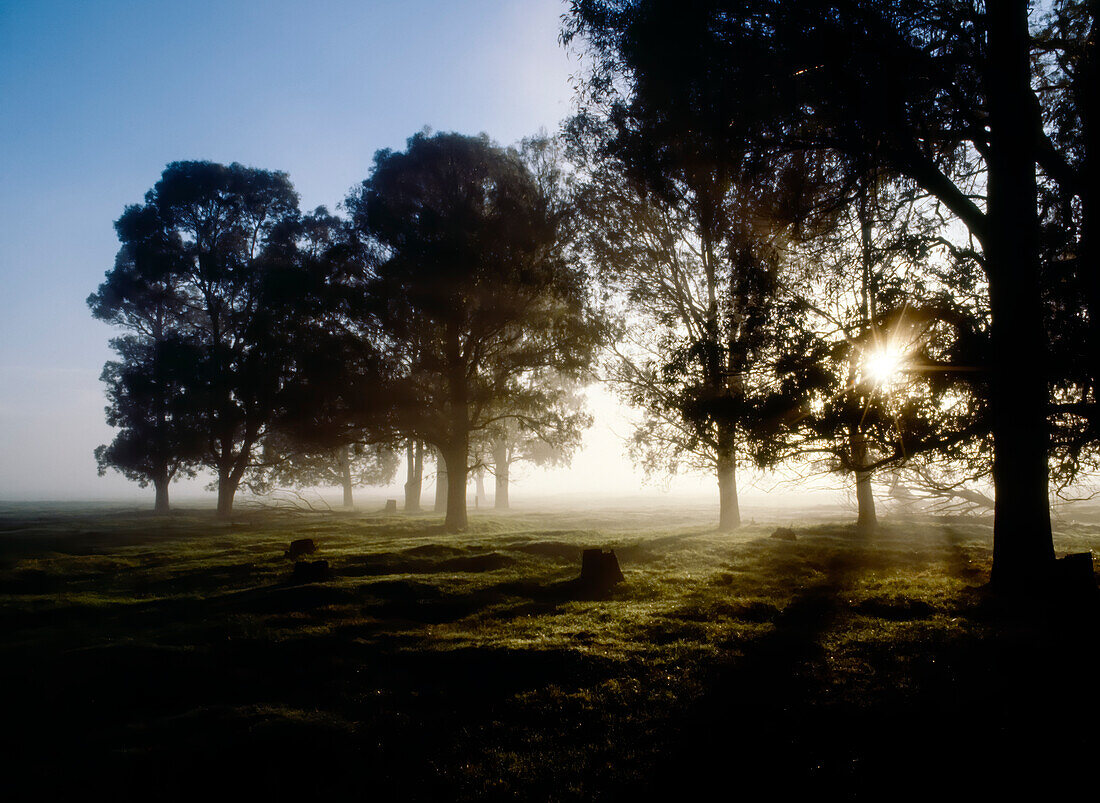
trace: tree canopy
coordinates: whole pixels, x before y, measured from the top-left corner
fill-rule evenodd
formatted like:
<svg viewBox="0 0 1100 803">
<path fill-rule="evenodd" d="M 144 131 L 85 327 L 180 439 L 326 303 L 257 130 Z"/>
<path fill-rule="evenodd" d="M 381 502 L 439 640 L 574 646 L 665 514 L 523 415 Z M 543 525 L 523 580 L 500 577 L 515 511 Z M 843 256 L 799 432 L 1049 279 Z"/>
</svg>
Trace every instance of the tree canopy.
<svg viewBox="0 0 1100 803">
<path fill-rule="evenodd" d="M 1031 59 L 1034 44 L 1026 2 L 944 4 L 909 0 L 891 2 L 809 3 L 640 0 L 629 2 L 574 1 L 563 38 L 583 41 L 594 59 L 589 91 L 596 97 L 623 88 L 618 118 L 652 120 L 645 136 L 679 147 L 702 136 L 701 152 L 725 146 L 732 139 L 739 152 L 825 154 L 854 176 L 872 167 L 906 180 L 934 199 L 967 230 L 987 282 L 992 344 L 987 369 L 993 443 L 993 475 L 997 491 L 994 576 L 1002 586 L 1027 586 L 1047 576 L 1053 556 L 1048 504 L 1049 394 L 1042 286 L 1037 169 L 1070 191 L 1078 174 L 1047 135 Z M 716 125 L 694 126 L 693 108 L 702 97 Z"/>
<path fill-rule="evenodd" d="M 587 275 L 567 251 L 564 212 L 515 151 L 504 150 L 483 137 L 421 133 L 409 139 L 405 152 L 379 151 L 371 176 L 346 201 L 354 234 L 368 252 L 374 274 L 367 291 L 385 350 L 396 367 L 389 389 L 397 431 L 437 446 L 446 462 L 448 489 L 447 527 L 458 530 L 466 526 L 465 494 L 471 435 L 501 419 L 530 413 L 543 403 L 545 389 L 523 380 L 534 372 L 549 368 L 577 377 L 589 367 L 602 330 L 589 306 Z"/>
</svg>

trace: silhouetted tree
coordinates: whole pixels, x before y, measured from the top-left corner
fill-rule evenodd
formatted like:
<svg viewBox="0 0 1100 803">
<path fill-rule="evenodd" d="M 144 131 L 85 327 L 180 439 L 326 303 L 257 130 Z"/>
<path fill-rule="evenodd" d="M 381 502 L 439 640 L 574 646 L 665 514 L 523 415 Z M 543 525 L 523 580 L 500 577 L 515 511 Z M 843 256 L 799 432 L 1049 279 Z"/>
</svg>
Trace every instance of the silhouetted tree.
<svg viewBox="0 0 1100 803">
<path fill-rule="evenodd" d="M 1041 280 L 1037 166 L 1054 176 L 1064 166 L 1058 147 L 1047 137 L 1033 83 L 1027 1 L 938 3 L 918 0 L 784 3 L 767 0 L 734 3 L 711 0 L 687 4 L 665 0 L 614 3 L 576 0 L 565 37 L 585 36 L 598 62 L 597 85 L 624 71 L 636 98 L 648 99 L 650 87 L 671 99 L 720 92 L 731 128 L 781 149 L 825 150 L 861 165 L 872 164 L 909 180 L 932 195 L 976 240 L 988 285 L 992 327 L 989 378 L 996 511 L 993 579 L 1001 586 L 1021 589 L 1047 577 L 1053 556 L 1048 497 L 1049 401 Z M 755 131 L 744 131 L 743 118 L 756 119 Z"/>
<path fill-rule="evenodd" d="M 151 482 L 155 489 L 155 513 L 169 512 L 169 483 L 181 476 L 194 476 L 196 465 L 202 453 L 200 431 L 184 396 L 195 355 L 186 344 L 175 341 L 148 342 L 133 335 L 112 340 L 112 346 L 120 360 L 106 363 L 100 379 L 105 383 L 108 402 L 106 409 L 107 424 L 120 429 L 111 444 L 97 447 L 95 454 L 100 476 L 110 469 L 115 469 L 144 488 Z"/>
<path fill-rule="evenodd" d="M 1047 330 L 1050 341 L 1051 373 L 1054 378 L 1053 477 L 1057 494 L 1073 496 L 1078 479 L 1100 471 L 1100 270 L 1097 247 L 1100 235 L 1096 205 L 1096 188 L 1100 181 L 1096 95 L 1097 75 L 1096 37 L 1100 12 L 1095 2 L 1060 0 L 1048 6 L 1050 11 L 1033 44 L 1033 66 L 1037 73 L 1035 84 L 1042 106 L 1044 126 L 1050 138 L 1040 142 L 1040 207 L 1042 230 L 1041 247 L 1045 269 L 1044 289 L 1050 317 Z"/>
<path fill-rule="evenodd" d="M 406 152 L 379 151 L 372 174 L 346 202 L 357 234 L 373 253 L 375 278 L 368 289 L 388 352 L 400 367 L 391 389 L 397 431 L 437 446 L 448 477 L 447 529 L 454 531 L 466 527 L 466 487 L 471 434 L 491 424 L 506 401 L 519 408 L 537 403 L 528 396 L 542 392 L 521 383 L 524 375 L 548 367 L 567 375 L 583 372 L 591 360 L 601 328 L 588 310 L 587 279 L 578 265 L 565 257 L 564 213 L 538 184 L 518 154 L 493 145 L 486 137 L 419 134 L 409 139 Z"/>
<path fill-rule="evenodd" d="M 162 514 L 169 510 L 169 483 L 179 475 L 193 475 L 193 467 L 201 460 L 202 448 L 195 411 L 187 406 L 187 392 L 194 362 L 199 356 L 185 337 L 185 309 L 179 296 L 175 271 L 179 254 L 178 241 L 161 226 L 153 210 L 143 207 L 129 207 L 114 226 L 122 244 L 114 266 L 96 292 L 86 300 L 95 317 L 131 333 L 110 341 L 120 360 L 107 362 L 102 373 L 109 403 L 106 410 L 108 424 L 120 430 L 111 444 L 98 447 L 95 452 L 100 476 L 112 467 L 144 487 L 151 482 L 155 488 L 155 511 Z"/>
<path fill-rule="evenodd" d="M 405 498 L 404 511 L 409 512 L 418 512 L 420 508 L 423 483 L 424 457 L 424 446 L 422 442 L 410 438 L 406 440 L 406 481 L 404 485 L 404 494 Z"/>
<path fill-rule="evenodd" d="M 720 498 L 719 529 L 728 531 L 741 525 L 735 471 L 749 433 L 755 357 L 766 341 L 778 259 L 775 246 L 786 228 L 776 215 L 766 221 L 761 208 L 791 194 L 789 163 L 765 180 L 743 150 L 697 137 L 676 141 L 659 139 L 669 123 L 636 106 L 627 111 L 618 98 L 602 98 L 572 121 L 569 140 L 586 176 L 579 196 L 586 221 L 581 240 L 610 296 L 608 310 L 621 316 L 622 337 L 608 366 L 608 376 L 629 402 L 645 412 L 630 444 L 635 458 L 648 471 L 676 472 L 682 462 L 716 474 Z M 685 127 L 699 133 L 714 122 L 705 102 L 684 109 Z"/>
<path fill-rule="evenodd" d="M 140 230 L 141 242 L 157 253 L 155 291 L 174 336 L 187 344 L 194 357 L 182 396 L 189 405 L 189 421 L 201 429 L 203 447 L 200 462 L 216 471 L 219 516 L 230 515 L 236 490 L 252 462 L 254 449 L 283 413 L 284 390 L 296 374 L 292 337 L 302 298 L 298 291 L 292 225 L 297 219 L 297 197 L 286 174 L 233 165 L 225 166 L 208 162 L 176 162 L 168 165 L 142 205 L 128 208 L 118 224 L 124 251 L 131 247 L 131 225 Z M 120 261 L 99 293 L 112 308 L 143 308 L 149 304 L 151 285 L 142 267 L 140 281 L 129 280 L 129 265 Z"/>
<path fill-rule="evenodd" d="M 896 467 L 933 447 L 943 452 L 949 442 L 969 439 L 976 415 L 972 404 L 963 404 L 969 418 L 960 422 L 956 409 L 961 401 L 970 401 L 969 372 L 951 369 L 963 339 L 975 344 L 974 331 L 985 322 L 981 315 L 966 315 L 945 291 L 932 262 L 949 265 L 953 257 L 939 243 L 937 222 L 911 194 L 871 176 L 856 185 L 851 200 L 841 212 L 830 217 L 830 226 L 807 241 L 795 244 L 782 279 L 783 294 L 774 325 L 774 377 L 762 401 L 756 450 L 758 460 L 769 465 L 793 460 L 854 476 L 858 511 L 857 526 L 867 532 L 875 527 L 877 520 L 871 479 L 880 468 Z M 970 367 L 978 360 L 970 354 Z"/>
</svg>

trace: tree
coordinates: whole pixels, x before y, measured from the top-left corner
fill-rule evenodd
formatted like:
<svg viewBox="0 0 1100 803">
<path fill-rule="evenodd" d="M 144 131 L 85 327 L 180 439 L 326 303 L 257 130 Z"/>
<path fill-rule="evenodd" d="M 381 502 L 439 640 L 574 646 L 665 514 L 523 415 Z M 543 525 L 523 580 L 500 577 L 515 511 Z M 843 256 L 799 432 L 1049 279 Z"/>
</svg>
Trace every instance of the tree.
<svg viewBox="0 0 1100 803">
<path fill-rule="evenodd" d="M 104 284 L 93 306 L 101 316 L 125 309 L 115 321 L 134 329 L 133 320 L 148 318 L 154 309 L 173 336 L 186 344 L 195 358 L 184 380 L 189 422 L 200 428 L 203 444 L 198 461 L 216 471 L 219 516 L 230 516 L 236 490 L 252 462 L 254 448 L 282 416 L 285 391 L 297 371 L 292 340 L 304 302 L 295 252 L 297 197 L 286 174 L 206 162 L 176 162 L 168 165 L 142 205 L 127 208 L 117 227 L 126 253 L 140 244 L 142 258 L 131 263 L 122 259 Z"/>
<path fill-rule="evenodd" d="M 379 151 L 370 177 L 346 201 L 355 231 L 373 258 L 374 277 L 368 294 L 384 340 L 383 347 L 399 367 L 389 388 L 396 430 L 439 448 L 449 481 L 446 527 L 452 532 L 466 527 L 466 487 L 471 436 L 501 419 L 500 409 L 537 407 L 544 391 L 521 382 L 528 373 L 551 368 L 565 375 L 580 375 L 590 363 L 602 329 L 589 308 L 586 276 L 577 263 L 567 258 L 564 213 L 544 191 L 516 152 L 503 150 L 484 137 L 421 133 L 410 138 L 405 152 Z"/>
<path fill-rule="evenodd" d="M 113 269 L 87 301 L 94 317 L 132 333 L 110 341 L 120 360 L 107 362 L 100 379 L 107 385 L 108 405 L 106 409 L 107 424 L 121 429 L 111 444 L 98 447 L 95 454 L 101 477 L 111 467 L 145 487 L 150 482 L 155 486 L 155 512 L 166 513 L 169 509 L 169 484 L 178 475 L 190 475 L 203 454 L 193 412 L 186 404 L 188 369 L 198 356 L 184 338 L 181 309 L 174 274 L 177 245 L 148 208 L 129 207 L 114 225 L 122 244 Z"/>
<path fill-rule="evenodd" d="M 744 156 L 733 150 L 680 142 L 666 147 L 649 135 L 664 124 L 646 114 L 623 111 L 617 100 L 605 100 L 576 117 L 569 128 L 572 152 L 586 171 L 580 199 L 585 221 L 581 242 L 609 296 L 607 311 L 620 319 L 621 338 L 606 369 L 610 381 L 645 415 L 631 439 L 631 451 L 647 472 L 675 473 L 683 463 L 715 474 L 719 490 L 719 530 L 728 531 L 741 525 L 735 472 L 748 438 L 756 356 L 764 344 L 775 289 L 776 239 L 782 237 L 784 224 L 762 225 L 760 209 L 786 191 L 787 171 L 768 187 Z M 693 107 L 684 114 L 696 121 L 707 116 L 706 109 Z M 710 123 L 706 120 L 685 126 L 697 130 Z"/>
<path fill-rule="evenodd" d="M 525 462 L 537 466 L 567 466 L 581 443 L 583 431 L 592 425 L 592 417 L 585 412 L 584 399 L 575 383 L 549 373 L 528 377 L 527 382 L 536 384 L 544 405 L 538 410 L 501 410 L 506 415 L 500 415 L 496 423 L 486 429 L 481 436 L 482 450 L 488 452 L 495 481 L 494 508 L 506 509 L 510 506 L 509 497 L 511 470 L 515 464 Z"/>
<path fill-rule="evenodd" d="M 1027 1 L 945 4 L 919 1 L 829 3 L 725 2 L 671 3 L 666 0 L 614 3 L 575 1 L 565 37 L 586 36 L 606 74 L 624 69 L 635 87 L 659 86 L 665 94 L 689 96 L 719 86 L 729 108 L 741 101 L 748 107 L 728 118 L 755 117 L 757 142 L 785 150 L 828 151 L 860 165 L 873 164 L 922 188 L 962 223 L 978 246 L 988 288 L 992 345 L 988 370 L 996 502 L 993 581 L 1005 589 L 1023 589 L 1047 578 L 1053 557 L 1048 498 L 1049 402 L 1041 281 L 1037 165 L 1056 176 L 1064 159 L 1046 133 L 1032 79 Z M 678 68 L 666 54 L 693 54 Z"/>
<path fill-rule="evenodd" d="M 949 272 L 963 256 L 947 253 L 937 234 L 937 222 L 912 194 L 873 175 L 856 185 L 848 203 L 829 217 L 829 226 L 805 242 L 795 243 L 783 280 L 783 297 L 773 327 L 771 392 L 763 397 L 756 444 L 758 461 L 770 466 L 791 461 L 855 476 L 858 528 L 870 532 L 878 524 L 871 480 L 880 469 L 898 468 L 920 454 L 971 437 L 974 415 L 968 407 L 970 421 L 961 422 L 956 411 L 959 391 L 967 398 L 966 372 L 951 371 L 949 366 L 963 359 L 958 345 L 969 340 L 973 349 L 983 316 L 952 303 L 940 274 Z M 965 364 L 975 365 L 979 360 L 970 353 Z M 952 268 L 933 269 L 932 262 Z"/>
<path fill-rule="evenodd" d="M 398 456 L 394 450 L 382 444 L 362 445 L 343 445 L 322 451 L 298 451 L 290 444 L 284 442 L 285 453 L 277 453 L 275 444 L 279 439 L 270 437 L 265 442 L 264 459 L 271 467 L 259 471 L 251 480 L 252 487 L 262 491 L 268 491 L 280 486 L 288 485 L 298 488 L 325 487 L 338 487 L 342 489 L 343 507 L 354 508 L 354 488 L 364 486 L 383 486 L 392 482 L 398 467 Z"/>
<path fill-rule="evenodd" d="M 1095 87 L 1097 79 L 1096 39 L 1100 12 L 1095 2 L 1056 1 L 1033 42 L 1035 84 L 1049 141 L 1040 142 L 1040 206 L 1042 230 L 1041 247 L 1046 272 L 1044 288 L 1048 307 L 1051 364 L 1054 380 L 1053 452 L 1053 477 L 1058 495 L 1073 494 L 1071 487 L 1100 468 L 1100 313 L 1100 272 L 1097 268 L 1097 243 L 1100 239 L 1096 206 L 1096 188 L 1100 181 L 1098 163 Z"/>
<path fill-rule="evenodd" d="M 151 482 L 155 489 L 155 513 L 169 512 L 169 484 L 179 476 L 194 476 L 196 464 L 201 454 L 201 441 L 183 396 L 188 368 L 196 355 L 185 345 L 174 341 L 147 342 L 135 335 L 113 339 L 112 346 L 121 359 L 106 363 L 100 379 L 105 383 L 108 402 L 106 413 L 107 423 L 120 430 L 111 443 L 97 447 L 95 454 L 100 477 L 111 467 L 144 488 Z"/>
<path fill-rule="evenodd" d="M 403 509 L 407 512 L 418 512 L 420 508 L 423 479 L 424 453 L 424 446 L 422 442 L 411 439 L 406 439 L 406 481 L 404 485 L 405 504 Z"/>
</svg>

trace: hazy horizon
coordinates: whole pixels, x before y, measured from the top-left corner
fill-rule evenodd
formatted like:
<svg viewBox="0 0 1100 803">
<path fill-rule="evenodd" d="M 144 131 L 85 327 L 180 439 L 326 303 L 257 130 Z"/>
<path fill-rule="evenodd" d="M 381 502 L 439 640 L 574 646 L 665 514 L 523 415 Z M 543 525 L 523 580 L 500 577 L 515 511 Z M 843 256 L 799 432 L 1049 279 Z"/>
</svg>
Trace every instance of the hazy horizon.
<svg viewBox="0 0 1100 803">
<path fill-rule="evenodd" d="M 487 135 L 506 145 L 544 129 L 553 132 L 569 111 L 573 93 L 568 77 L 578 67 L 558 44 L 561 0 L 477 0 L 461 4 L 320 2 L 305 9 L 291 2 L 165 4 L 47 2 L 0 5 L 0 134 L 0 484 L 0 499 L 144 498 L 138 487 L 115 472 L 98 478 L 92 450 L 115 436 L 104 420 L 103 363 L 114 357 L 107 342 L 120 333 L 92 318 L 84 301 L 112 267 L 119 244 L 112 225 L 128 204 L 139 203 L 169 162 L 198 158 L 288 172 L 306 210 L 325 204 L 331 211 L 367 175 L 376 150 L 401 146 L 421 128 Z M 190 486 L 175 484 L 176 495 Z"/>
</svg>

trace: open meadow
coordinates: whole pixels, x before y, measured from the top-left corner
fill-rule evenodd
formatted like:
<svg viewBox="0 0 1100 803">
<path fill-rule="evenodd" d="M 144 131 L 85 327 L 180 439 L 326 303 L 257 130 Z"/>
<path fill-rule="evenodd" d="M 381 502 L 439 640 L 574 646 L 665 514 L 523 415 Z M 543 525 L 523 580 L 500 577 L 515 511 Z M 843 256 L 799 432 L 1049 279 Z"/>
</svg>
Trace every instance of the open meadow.
<svg viewBox="0 0 1100 803">
<path fill-rule="evenodd" d="M 1095 771 L 1096 600 L 1067 600 L 1053 608 L 1003 603 L 986 591 L 992 546 L 989 520 L 886 519 L 875 536 L 860 536 L 839 511 L 807 511 L 785 519 L 748 508 L 755 521 L 729 536 L 715 533 L 709 507 L 472 513 L 468 532 L 447 535 L 434 515 L 244 512 L 222 524 L 206 509 L 157 517 L 127 509 L 6 504 L 0 511 L 0 665 L 5 693 L 6 784 L 31 799 L 100 788 L 116 798 L 155 800 L 244 793 L 250 799 L 511 799 L 534 800 L 697 799 L 715 782 L 728 794 L 807 792 L 819 799 L 895 799 L 942 788 L 986 790 L 1044 776 L 1051 783 Z M 583 548 L 614 548 L 626 580 L 604 595 L 576 585 Z M 333 575 L 321 583 L 293 583 L 286 548 L 296 538 L 313 538 Z M 1064 519 L 1056 528 L 1058 554 L 1090 550 L 1100 537 L 1100 524 Z M 798 540 L 769 538 L 778 525 L 792 525 Z"/>
</svg>

